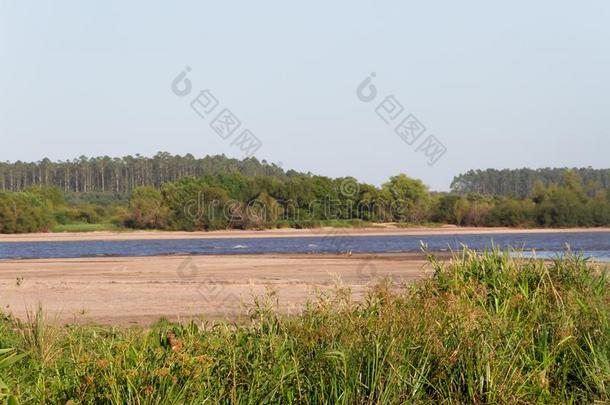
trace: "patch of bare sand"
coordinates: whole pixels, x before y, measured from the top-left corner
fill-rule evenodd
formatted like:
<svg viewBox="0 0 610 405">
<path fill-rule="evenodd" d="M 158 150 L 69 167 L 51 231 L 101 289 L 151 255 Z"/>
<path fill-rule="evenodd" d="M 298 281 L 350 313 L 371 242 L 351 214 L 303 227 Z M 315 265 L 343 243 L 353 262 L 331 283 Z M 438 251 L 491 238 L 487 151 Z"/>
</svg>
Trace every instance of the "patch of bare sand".
<svg viewBox="0 0 610 405">
<path fill-rule="evenodd" d="M 334 289 L 338 282 L 352 289 L 355 299 L 361 298 L 372 282 L 388 277 L 398 283 L 407 283 L 431 274 L 431 268 L 420 254 L 302 255 L 279 255 L 265 254 L 230 256 L 186 256 L 28 260 L 0 262 L 0 304 L 3 311 L 24 319 L 27 309 L 34 309 L 39 302 L 47 314 L 58 322 L 95 322 L 105 324 L 148 324 L 164 317 L 176 320 L 185 320 L 200 317 L 211 320 L 220 319 L 234 320 L 245 313 L 247 306 L 253 302 L 253 298 L 264 296 L 269 289 L 275 291 L 279 309 L 286 313 L 296 313 L 309 298 L 315 298 L 316 294 Z"/>
</svg>

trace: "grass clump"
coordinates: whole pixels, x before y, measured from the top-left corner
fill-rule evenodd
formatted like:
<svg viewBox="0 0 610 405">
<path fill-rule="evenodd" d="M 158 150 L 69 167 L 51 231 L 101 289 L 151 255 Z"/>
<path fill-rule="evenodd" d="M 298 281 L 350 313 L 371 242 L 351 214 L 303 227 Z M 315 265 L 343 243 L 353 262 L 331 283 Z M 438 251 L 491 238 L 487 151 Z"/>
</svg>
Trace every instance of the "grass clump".
<svg viewBox="0 0 610 405">
<path fill-rule="evenodd" d="M 292 317 L 279 314 L 265 301 L 257 301 L 250 310 L 250 321 L 244 324 L 218 323 L 173 324 L 162 320 L 148 329 L 89 326 L 66 326 L 59 335 L 46 332 L 19 332 L 23 326 L 6 319 L 0 326 L 0 347 L 16 347 L 32 352 L 2 376 L 23 403 L 73 403 L 161 404 L 188 403 L 335 403 L 343 404 L 456 403 L 578 403 L 610 400 L 610 292 L 606 273 L 584 259 L 572 255 L 552 262 L 514 259 L 507 253 L 495 251 L 480 255 L 467 250 L 447 263 L 430 259 L 435 269 L 434 277 L 400 288 L 388 281 L 372 288 L 364 301 L 353 302 L 349 290 L 342 289 L 308 304 L 301 314 Z M 30 328 L 45 331 L 38 318 L 30 320 Z"/>
<path fill-rule="evenodd" d="M 84 223 L 71 223 L 67 224 L 60 224 L 56 225 L 52 228 L 52 232 L 58 233 L 67 232 L 77 232 L 79 233 L 84 232 L 107 231 L 116 231 L 121 230 L 116 225 L 112 224 L 94 223 L 96 224 Z"/>
</svg>

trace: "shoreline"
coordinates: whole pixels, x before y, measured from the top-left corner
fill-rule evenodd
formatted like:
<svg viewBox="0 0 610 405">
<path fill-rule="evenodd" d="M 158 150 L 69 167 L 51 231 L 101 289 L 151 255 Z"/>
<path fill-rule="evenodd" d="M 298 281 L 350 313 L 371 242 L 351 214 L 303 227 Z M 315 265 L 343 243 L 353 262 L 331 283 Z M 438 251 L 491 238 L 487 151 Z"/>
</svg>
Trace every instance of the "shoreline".
<svg viewBox="0 0 610 405">
<path fill-rule="evenodd" d="M 354 236 L 403 236 L 459 235 L 472 234 L 491 235 L 495 234 L 586 233 L 599 233 L 610 232 L 610 227 L 592 228 L 512 228 L 505 227 L 489 228 L 447 226 L 435 227 L 416 227 L 402 228 L 385 225 L 377 227 L 349 228 L 340 228 L 328 227 L 305 229 L 281 228 L 283 229 L 199 231 L 194 232 L 176 231 L 132 230 L 117 232 L 103 231 L 85 232 L 11 234 L 0 234 L 0 243 L 13 243 L 85 241 L 158 240 L 226 239 L 311 237 Z"/>
</svg>

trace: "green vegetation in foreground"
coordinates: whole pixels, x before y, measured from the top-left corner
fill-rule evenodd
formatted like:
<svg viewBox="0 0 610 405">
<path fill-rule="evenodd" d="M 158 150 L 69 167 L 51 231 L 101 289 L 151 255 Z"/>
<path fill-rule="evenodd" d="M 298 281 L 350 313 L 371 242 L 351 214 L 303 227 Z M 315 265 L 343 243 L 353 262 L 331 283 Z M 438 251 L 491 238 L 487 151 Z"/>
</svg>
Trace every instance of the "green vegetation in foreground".
<svg viewBox="0 0 610 405">
<path fill-rule="evenodd" d="M 578 256 L 547 263 L 537 260 L 512 260 L 508 253 L 492 252 L 479 256 L 468 250 L 445 264 L 429 259 L 436 272 L 432 278 L 399 288 L 387 282 L 372 288 L 364 301 L 354 303 L 348 290 L 341 288 L 312 302 L 299 316 L 282 316 L 273 309 L 274 296 L 254 304 L 249 312 L 250 321 L 237 324 L 228 323 L 179 325 L 161 321 L 149 329 L 88 326 L 51 327 L 40 313 L 23 324 L 8 319 L 1 322 L 0 347 L 14 347 L 29 355 L 9 369 L 3 370 L 2 378 L 22 403 L 104 403 L 129 404 L 228 403 L 336 403 L 340 404 L 415 403 L 587 403 L 610 400 L 610 292 L 607 274 Z"/>
</svg>

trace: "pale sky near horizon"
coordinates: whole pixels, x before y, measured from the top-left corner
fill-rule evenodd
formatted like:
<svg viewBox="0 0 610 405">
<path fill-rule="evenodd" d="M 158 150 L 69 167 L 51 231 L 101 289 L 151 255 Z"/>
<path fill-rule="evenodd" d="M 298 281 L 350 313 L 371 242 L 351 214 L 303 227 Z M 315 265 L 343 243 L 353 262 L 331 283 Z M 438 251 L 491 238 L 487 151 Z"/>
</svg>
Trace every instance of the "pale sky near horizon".
<svg viewBox="0 0 610 405">
<path fill-rule="evenodd" d="M 255 156 L 293 169 L 331 176 L 352 176 L 375 185 L 400 172 L 422 179 L 435 190 L 447 190 L 453 176 L 468 169 L 573 166 L 609 167 L 610 135 L 610 1 L 519 1 L 507 2 L 471 1 L 371 1 L 247 2 L 67 1 L 45 2 L 0 0 L 0 161 L 64 160 L 81 156 L 152 155 L 158 151 L 199 156 L 223 153 L 234 158 L 243 156 L 236 146 L 218 136 L 208 125 L 212 117 L 200 118 L 188 105 L 196 91 L 207 89 L 263 142 Z M 375 113 L 375 106 L 387 95 L 393 95 L 404 107 L 404 114 L 412 113 L 427 127 L 424 137 L 433 133 L 448 150 L 434 166 L 428 166 L 426 156 L 401 140 Z M 170 90 L 172 80 L 188 65 L 194 91 L 189 97 L 178 97 Z M 378 98 L 367 104 L 356 98 L 356 87 L 373 71 Z"/>
</svg>

